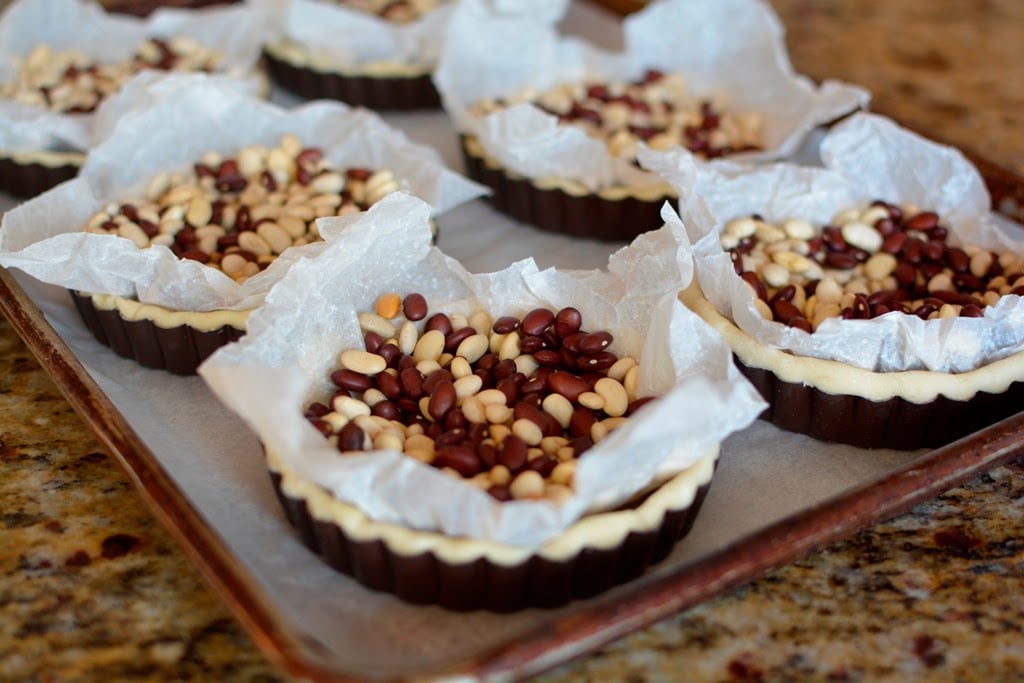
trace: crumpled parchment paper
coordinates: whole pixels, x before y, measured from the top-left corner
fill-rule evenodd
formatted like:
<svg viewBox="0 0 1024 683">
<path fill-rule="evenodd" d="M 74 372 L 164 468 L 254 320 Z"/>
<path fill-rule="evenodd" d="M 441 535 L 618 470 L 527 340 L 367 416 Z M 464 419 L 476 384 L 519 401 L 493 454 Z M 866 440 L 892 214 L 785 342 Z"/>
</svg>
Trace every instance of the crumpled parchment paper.
<svg viewBox="0 0 1024 683">
<path fill-rule="evenodd" d="M 765 406 L 756 391 L 734 368 L 729 350 L 710 327 L 680 304 L 676 295 L 693 273 L 677 252 L 682 225 L 669 210 L 666 227 L 642 236 L 610 258 L 608 271 L 539 270 L 530 258 L 493 273 L 472 274 L 429 243 L 428 208 L 415 198 L 395 193 L 361 215 L 318 221 L 328 244 L 316 258 L 298 262 L 269 295 L 265 306 L 252 316 L 241 342 L 222 348 L 200 368 L 200 374 L 227 405 L 241 415 L 288 467 L 360 509 L 373 519 L 519 545 L 537 545 L 566 528 L 588 510 L 615 505 L 662 476 L 685 469 L 732 432 L 750 424 Z M 378 451 L 341 456 L 301 415 L 309 401 L 331 395 L 330 373 L 341 350 L 363 347 L 356 312 L 371 309 L 378 294 L 422 292 L 433 311 L 468 314 L 483 308 L 493 316 L 522 315 L 535 308 L 574 306 L 582 312 L 585 330 L 607 329 L 616 338 L 608 350 L 640 359 L 640 395 L 662 395 L 580 458 L 575 480 L 576 494 L 562 506 L 544 501 L 497 502 L 487 494 L 398 452 Z"/>
<path fill-rule="evenodd" d="M 165 246 L 140 249 L 130 240 L 114 235 L 89 234 L 83 231 L 90 216 L 105 204 L 141 196 L 149 180 L 159 172 L 188 170 L 208 150 L 232 155 L 247 144 L 276 145 L 283 134 L 294 133 L 308 146 L 318 146 L 335 166 L 391 169 L 403 188 L 424 198 L 436 215 L 486 192 L 482 187 L 445 168 L 436 150 L 415 143 L 368 110 L 350 108 L 339 102 L 314 102 L 287 110 L 254 97 L 241 96 L 234 85 L 209 75 L 145 75 L 125 89 L 110 136 L 92 151 L 79 176 L 5 214 L 0 225 L 0 265 L 19 268 L 42 281 L 87 292 L 116 294 L 178 310 L 245 310 L 259 305 L 272 285 L 294 263 L 321 250 L 321 243 L 289 248 L 265 270 L 240 284 L 217 269 L 193 261 L 179 259 Z M 106 121 L 105 111 L 97 116 Z"/>
<path fill-rule="evenodd" d="M 77 49 L 97 61 L 110 63 L 128 59 L 145 39 L 156 37 L 189 37 L 221 54 L 220 73 L 246 81 L 251 92 L 266 85 L 257 68 L 266 27 L 264 15 L 245 3 L 194 10 L 162 8 L 145 18 L 105 12 L 99 4 L 91 0 L 16 0 L 7 7 L 0 20 L 0 82 L 11 82 L 17 75 L 18 63 L 40 44 L 46 44 L 55 51 Z M 93 130 L 94 114 L 62 114 L 8 100 L 0 100 L 0 150 L 17 151 L 60 150 L 85 151 L 98 141 L 99 134 Z"/>
<path fill-rule="evenodd" d="M 640 188 L 659 184 L 660 178 L 636 169 L 629 161 L 609 155 L 605 145 L 574 126 L 559 126 L 557 118 L 528 103 L 475 118 L 468 109 L 481 98 L 494 98 L 531 88 L 540 93 L 562 82 L 578 82 L 585 78 L 609 81 L 634 80 L 651 68 L 683 74 L 693 97 L 713 96 L 725 100 L 730 110 L 762 114 L 765 150 L 710 162 L 714 164 L 782 158 L 796 151 L 806 134 L 816 126 L 867 104 L 869 97 L 864 89 L 830 80 L 818 86 L 794 71 L 785 48 L 783 26 L 768 4 L 759 0 L 659 0 L 623 20 L 624 48 L 621 52 L 604 51 L 576 37 L 559 35 L 556 23 L 567 2 L 546 3 L 546 10 L 531 6 L 514 11 L 487 0 L 463 0 L 451 19 L 442 56 L 433 77 L 445 108 L 459 131 L 477 136 L 488 154 L 510 170 L 531 178 L 558 177 L 576 181 L 592 191 L 618 183 Z"/>
<path fill-rule="evenodd" d="M 979 173 L 957 149 L 927 140 L 881 116 L 859 112 L 833 127 L 820 143 L 821 168 L 780 163 L 753 169 L 717 169 L 696 164 L 686 155 L 645 151 L 640 162 L 688 194 L 679 206 L 688 234 L 700 284 L 707 298 L 737 325 L 763 343 L 799 355 L 841 361 L 867 370 L 890 371 L 921 369 L 961 373 L 1024 349 L 1024 302 L 1016 295 L 1005 296 L 994 306 L 986 307 L 984 317 L 922 320 L 915 316 L 892 313 L 869 320 L 828 319 L 812 335 L 762 318 L 753 306 L 753 292 L 734 272 L 729 258 L 718 242 L 720 231 L 729 219 L 759 213 L 772 222 L 801 217 L 821 226 L 846 207 L 865 207 L 874 199 L 913 204 L 924 210 L 934 210 L 951 226 L 950 241 L 962 245 L 974 244 L 998 252 L 1024 253 L 1024 231 L 991 214 L 989 194 Z"/>
</svg>

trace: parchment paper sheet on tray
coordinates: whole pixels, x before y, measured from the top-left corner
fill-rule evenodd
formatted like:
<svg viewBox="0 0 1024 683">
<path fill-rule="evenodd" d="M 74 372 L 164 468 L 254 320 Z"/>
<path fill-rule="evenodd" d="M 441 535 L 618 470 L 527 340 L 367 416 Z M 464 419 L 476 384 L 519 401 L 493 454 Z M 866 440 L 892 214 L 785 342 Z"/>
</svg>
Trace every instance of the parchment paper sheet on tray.
<svg viewBox="0 0 1024 683">
<path fill-rule="evenodd" d="M 534 610 L 508 615 L 451 613 L 439 608 L 410 606 L 389 595 L 370 592 L 327 566 L 303 546 L 283 516 L 272 489 L 256 436 L 208 390 L 200 377 L 179 377 L 142 368 L 117 356 L 92 338 L 62 288 L 42 284 L 15 270 L 16 277 L 100 387 L 213 530 L 218 534 L 265 597 L 281 630 L 300 643 L 315 667 L 362 678 L 429 677 L 460 668 L 466 662 L 574 612 L 574 604 L 555 611 Z M 889 472 L 919 454 L 885 450 L 866 451 L 844 445 L 824 444 L 759 421 L 725 441 L 712 487 L 690 534 L 652 574 L 676 570 L 784 517 Z M 577 240 L 520 226 L 478 200 L 457 208 L 444 217 L 440 237 L 441 249 L 473 271 L 497 270 L 534 254 L 541 267 L 598 268 L 617 245 Z M 454 130 L 441 114 L 389 115 L 414 141 L 436 145 L 451 164 L 457 160 Z M 571 6 L 567 22 L 598 39 L 612 31 L 610 18 L 579 4 Z M 10 209 L 15 203 L 6 197 L 1 208 Z M 613 599 L 627 588 L 610 591 Z"/>
<path fill-rule="evenodd" d="M 640 162 L 664 176 L 681 191 L 689 190 L 679 206 L 693 246 L 682 250 L 694 255 L 702 289 L 721 311 L 731 315 L 742 328 L 766 344 L 808 356 L 837 360 L 870 370 L 883 371 L 925 369 L 960 373 L 1024 349 L 1024 300 L 1016 296 L 1003 297 L 996 305 L 985 308 L 984 317 L 929 320 L 895 313 L 868 320 L 827 319 L 813 335 L 764 320 L 754 307 L 750 287 L 734 274 L 733 264 L 718 242 L 721 228 L 731 219 L 757 213 L 774 222 L 799 217 L 824 226 L 843 209 L 866 206 L 876 198 L 937 212 L 950 227 L 950 241 L 962 245 L 975 245 L 999 252 L 1024 253 L 1024 231 L 995 218 L 990 209 L 990 198 L 980 174 L 957 149 L 931 142 L 881 116 L 859 112 L 833 127 L 821 141 L 822 168 L 801 167 L 785 163 L 725 171 L 694 163 L 688 154 L 644 152 Z"/>
</svg>

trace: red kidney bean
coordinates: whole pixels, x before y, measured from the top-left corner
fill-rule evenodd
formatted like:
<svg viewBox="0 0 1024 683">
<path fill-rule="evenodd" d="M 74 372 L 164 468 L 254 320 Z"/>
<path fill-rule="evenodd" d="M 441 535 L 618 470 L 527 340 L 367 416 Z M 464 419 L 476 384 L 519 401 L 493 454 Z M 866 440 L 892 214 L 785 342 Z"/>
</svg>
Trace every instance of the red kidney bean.
<svg viewBox="0 0 1024 683">
<path fill-rule="evenodd" d="M 520 322 L 518 318 L 511 316 L 503 316 L 495 320 L 492 326 L 493 331 L 499 334 L 507 334 L 512 332 L 519 328 Z"/>
<path fill-rule="evenodd" d="M 422 374 L 414 367 L 402 369 L 398 377 L 404 393 L 408 397 L 415 400 L 421 398 L 425 393 L 423 386 L 423 379 Z"/>
<path fill-rule="evenodd" d="M 593 424 L 598 421 L 593 412 L 586 408 L 580 407 L 576 407 L 570 419 L 569 431 L 574 437 L 585 436 L 589 436 Z"/>
<path fill-rule="evenodd" d="M 508 359 L 500 361 L 491 368 L 491 372 L 495 379 L 495 380 L 499 381 L 510 377 L 517 372 L 515 363 L 512 359 Z"/>
<path fill-rule="evenodd" d="M 377 333 L 368 330 L 364 335 L 364 346 L 366 350 L 372 353 L 377 353 L 384 343 L 384 339 Z"/>
<path fill-rule="evenodd" d="M 941 262 L 943 258 L 946 248 L 943 242 L 935 240 L 930 240 L 924 243 L 923 252 L 923 257 L 932 261 Z"/>
<path fill-rule="evenodd" d="M 449 411 L 445 417 L 444 421 L 446 430 L 466 430 L 469 424 L 468 420 L 460 409 L 456 408 Z"/>
<path fill-rule="evenodd" d="M 910 237 L 904 244 L 902 251 L 904 258 L 911 263 L 915 264 L 920 263 L 923 257 L 923 251 L 924 243 L 921 239 Z"/>
<path fill-rule="evenodd" d="M 868 305 L 866 297 L 862 294 L 855 294 L 852 308 L 855 319 L 866 319 L 870 318 L 870 306 Z"/>
<path fill-rule="evenodd" d="M 825 262 L 829 267 L 842 270 L 852 269 L 857 263 L 856 258 L 850 254 L 843 252 L 828 252 L 825 257 Z"/>
<path fill-rule="evenodd" d="M 449 333 L 445 336 L 444 349 L 446 352 L 453 353 L 457 350 L 458 346 L 467 338 L 476 334 L 476 329 L 470 326 L 465 326 Z"/>
<path fill-rule="evenodd" d="M 571 401 L 575 402 L 578 398 L 579 394 L 590 389 L 585 382 L 574 375 L 564 371 L 555 371 L 548 379 L 548 385 L 551 391 L 561 394 Z"/>
<path fill-rule="evenodd" d="M 507 486 L 496 484 L 492 484 L 487 490 L 488 495 L 501 502 L 506 502 L 512 500 L 512 496 Z"/>
<path fill-rule="evenodd" d="M 521 333 L 525 336 L 539 336 L 549 326 L 554 322 L 555 314 L 547 308 L 539 308 L 531 311 L 525 315 L 520 324 Z"/>
<path fill-rule="evenodd" d="M 930 315 L 938 310 L 937 306 L 927 303 L 923 303 L 913 310 L 913 314 L 917 316 L 923 320 L 927 320 Z"/>
<path fill-rule="evenodd" d="M 432 393 L 439 382 L 444 381 L 453 382 L 454 378 L 451 372 L 443 368 L 440 368 L 432 372 L 424 378 L 421 386 L 424 392 L 428 394 Z"/>
<path fill-rule="evenodd" d="M 789 302 L 791 302 L 795 295 L 796 289 L 794 284 L 788 284 L 777 291 L 775 295 L 771 297 L 769 301 L 768 300 L 769 305 L 774 305 L 775 302 L 782 300 Z"/>
<path fill-rule="evenodd" d="M 552 349 L 541 349 L 534 352 L 533 356 L 536 362 L 542 366 L 555 366 L 562 363 L 562 354 L 560 351 Z"/>
<path fill-rule="evenodd" d="M 775 319 L 783 323 L 787 323 L 794 318 L 802 315 L 799 309 L 789 301 L 784 299 L 778 299 L 771 305 Z"/>
<path fill-rule="evenodd" d="M 348 369 L 340 369 L 333 372 L 331 376 L 332 382 L 337 386 L 352 392 L 361 393 L 372 387 L 374 383 L 372 378 L 364 374 Z"/>
<path fill-rule="evenodd" d="M 953 275 L 953 281 L 956 286 L 962 290 L 981 291 L 985 291 L 985 284 L 983 280 L 967 272 L 958 272 Z"/>
<path fill-rule="evenodd" d="M 476 362 L 475 367 L 477 369 L 491 371 L 500 363 L 497 355 L 492 353 L 486 353 Z"/>
<path fill-rule="evenodd" d="M 307 417 L 308 421 L 324 436 L 330 436 L 333 432 L 333 428 L 330 423 L 318 417 Z"/>
<path fill-rule="evenodd" d="M 400 372 L 407 369 L 415 369 L 417 364 L 416 360 L 411 356 L 400 354 L 396 356 L 395 368 Z"/>
<path fill-rule="evenodd" d="M 419 407 L 418 400 L 410 397 L 406 396 L 395 400 L 395 404 L 403 414 L 410 417 L 410 419 L 419 415 Z"/>
<path fill-rule="evenodd" d="M 545 348 L 545 343 L 543 338 L 539 336 L 524 336 L 520 342 L 520 350 L 522 354 L 533 354 L 542 349 Z"/>
<path fill-rule="evenodd" d="M 895 232 L 886 237 L 883 242 L 881 250 L 887 253 L 895 255 L 900 253 L 908 238 L 907 234 L 903 232 Z"/>
<path fill-rule="evenodd" d="M 547 379 L 534 376 L 523 383 L 520 389 L 521 395 L 536 394 L 543 392 L 547 389 Z"/>
<path fill-rule="evenodd" d="M 647 396 L 649 397 L 641 397 L 630 403 L 625 414 L 628 417 L 645 405 L 655 400 L 655 397 Z"/>
<path fill-rule="evenodd" d="M 405 317 L 411 321 L 417 321 L 421 320 L 425 317 L 428 310 L 427 302 L 421 293 L 409 293 L 403 300 L 403 312 Z"/>
<path fill-rule="evenodd" d="M 580 341 L 585 335 L 582 333 L 577 332 L 564 337 L 562 341 L 562 349 L 575 353 L 579 353 L 580 351 L 579 345 Z"/>
<path fill-rule="evenodd" d="M 439 330 L 445 337 L 453 331 L 453 326 L 448 316 L 443 313 L 436 313 L 428 318 L 424 326 L 424 331 Z"/>
<path fill-rule="evenodd" d="M 480 461 L 478 455 L 471 447 L 463 446 L 447 446 L 438 449 L 433 464 L 440 468 L 451 468 L 464 477 L 473 477 L 481 471 Z"/>
<path fill-rule="evenodd" d="M 765 285 L 755 271 L 745 271 L 739 275 L 755 292 L 758 298 L 762 300 L 767 300 L 767 290 Z"/>
<path fill-rule="evenodd" d="M 932 262 L 922 262 L 918 267 L 919 272 L 921 273 L 925 280 L 929 280 L 944 269 L 944 268 L 941 264 Z"/>
<path fill-rule="evenodd" d="M 371 415 L 378 416 L 390 420 L 400 420 L 401 416 L 401 412 L 395 403 L 389 400 L 385 400 L 376 402 L 371 408 Z"/>
<path fill-rule="evenodd" d="M 386 372 L 382 372 L 375 376 L 375 382 L 376 388 L 380 391 L 389 399 L 393 400 L 401 397 L 403 389 L 400 382 L 397 377 Z"/>
<path fill-rule="evenodd" d="M 489 469 L 498 463 L 498 450 L 496 446 L 490 443 L 479 443 L 476 449 L 479 459 L 485 468 Z"/>
<path fill-rule="evenodd" d="M 433 392 L 430 395 L 427 407 L 427 411 L 430 416 L 438 421 L 442 420 L 451 409 L 455 407 L 457 397 L 455 389 L 452 382 L 448 380 L 442 380 L 435 385 Z"/>
<path fill-rule="evenodd" d="M 602 351 L 612 343 L 613 339 L 612 335 L 605 331 L 598 331 L 586 335 L 579 340 L 578 346 L 580 353 L 593 354 Z"/>
<path fill-rule="evenodd" d="M 970 257 L 961 249 L 954 247 L 948 247 L 945 253 L 945 262 L 955 273 L 968 273 L 970 266 Z"/>
<path fill-rule="evenodd" d="M 589 435 L 582 435 L 571 439 L 568 445 L 573 449 L 575 457 L 580 458 L 595 444 Z"/>
<path fill-rule="evenodd" d="M 473 374 L 481 378 L 482 384 L 481 390 L 485 389 L 494 388 L 495 384 L 495 380 L 491 372 L 483 369 L 475 369 Z"/>
<path fill-rule="evenodd" d="M 565 337 L 579 331 L 582 323 L 582 315 L 577 309 L 570 307 L 565 307 L 558 311 L 554 320 L 554 330 L 559 337 Z"/>
<path fill-rule="evenodd" d="M 437 437 L 435 440 L 435 448 L 439 448 L 447 446 L 462 444 L 466 439 L 467 433 L 462 429 L 454 428 L 456 429 L 448 429 Z"/>
<path fill-rule="evenodd" d="M 306 416 L 321 417 L 331 412 L 330 407 L 321 402 L 313 402 L 306 408 Z"/>
<path fill-rule="evenodd" d="M 917 272 L 913 264 L 908 261 L 901 261 L 897 262 L 897 266 L 894 272 L 894 276 L 898 284 L 903 287 L 910 287 L 916 282 Z"/>
<path fill-rule="evenodd" d="M 802 315 L 791 317 L 786 323 L 787 326 L 803 330 L 804 332 L 811 333 L 812 331 L 812 327 L 809 321 Z"/>
<path fill-rule="evenodd" d="M 613 353 L 605 351 L 596 353 L 584 355 L 577 358 L 577 368 L 581 370 L 588 371 L 604 370 L 610 368 L 619 358 Z"/>
<path fill-rule="evenodd" d="M 846 241 L 843 237 L 840 228 L 833 226 L 829 226 L 823 229 L 822 233 L 825 243 L 830 250 L 840 252 L 846 251 L 847 247 Z"/>
<path fill-rule="evenodd" d="M 513 405 L 519 400 L 520 394 L 519 386 L 510 377 L 497 382 L 495 388 L 503 393 L 506 398 L 506 405 Z"/>
<path fill-rule="evenodd" d="M 545 454 L 528 461 L 526 468 L 537 472 L 544 478 L 548 477 L 558 463 L 557 459 Z"/>
<path fill-rule="evenodd" d="M 380 344 L 374 352 L 383 357 L 388 367 L 395 368 L 403 355 L 398 347 L 393 344 Z"/>
<path fill-rule="evenodd" d="M 365 434 L 361 428 L 354 422 L 347 422 L 341 429 L 338 434 L 338 450 L 343 451 L 351 451 L 362 450 L 364 446 Z"/>
<path fill-rule="evenodd" d="M 938 225 L 939 219 L 938 215 L 934 212 L 926 211 L 917 214 L 906 219 L 903 226 L 907 230 L 916 230 L 924 232 L 928 232 L 934 229 Z"/>
<path fill-rule="evenodd" d="M 498 455 L 498 462 L 506 467 L 513 473 L 519 472 L 526 465 L 528 448 L 526 443 L 519 437 L 514 434 L 508 434 L 502 442 L 500 451 Z"/>
<path fill-rule="evenodd" d="M 544 341 L 544 348 L 557 349 L 561 347 L 561 338 L 555 331 L 553 326 L 550 327 L 542 333 L 541 338 Z"/>
<path fill-rule="evenodd" d="M 895 222 L 890 218 L 881 218 L 875 222 L 874 227 L 884 238 L 894 235 L 897 227 Z"/>
</svg>

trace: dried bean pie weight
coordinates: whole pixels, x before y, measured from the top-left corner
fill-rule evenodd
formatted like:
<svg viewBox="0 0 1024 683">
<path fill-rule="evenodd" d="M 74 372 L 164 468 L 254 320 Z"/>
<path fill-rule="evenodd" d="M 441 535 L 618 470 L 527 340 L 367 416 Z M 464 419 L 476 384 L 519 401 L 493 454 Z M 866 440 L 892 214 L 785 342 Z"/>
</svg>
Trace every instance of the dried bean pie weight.
<svg viewBox="0 0 1024 683">
<path fill-rule="evenodd" d="M 983 317 L 987 308 L 998 305 L 1003 298 L 1024 295 L 1024 260 L 1020 254 L 995 252 L 972 246 L 961 247 L 950 241 L 950 229 L 934 210 L 879 200 L 867 206 L 844 208 L 826 225 L 815 225 L 798 217 L 772 222 L 758 215 L 740 216 L 726 223 L 718 239 L 731 259 L 735 273 L 750 287 L 761 317 L 812 335 L 829 319 L 868 320 L 887 315 L 910 316 L 921 321 Z M 745 374 L 771 404 L 764 417 L 784 429 L 806 433 L 817 438 L 860 446 L 908 449 L 943 445 L 1024 408 L 1024 353 L 1018 352 L 961 373 L 917 370 L 889 372 L 867 370 L 840 362 L 794 354 L 762 344 L 717 310 L 695 285 L 682 294 L 683 301 L 723 334 Z"/>
<path fill-rule="evenodd" d="M 320 148 L 304 146 L 297 136 L 286 133 L 275 147 L 246 146 L 232 156 L 209 152 L 196 162 L 189 173 L 161 173 L 150 179 L 144 195 L 109 204 L 94 214 L 85 229 L 92 233 L 118 235 L 135 243 L 141 249 L 162 245 L 181 258 L 199 262 L 241 283 L 264 270 L 289 248 L 320 241 L 315 219 L 363 210 L 400 186 L 391 172 L 385 169 L 336 168 L 325 159 Z M 134 359 L 146 367 L 164 369 L 179 374 L 193 374 L 199 364 L 217 348 L 242 336 L 249 310 L 184 311 L 170 309 L 121 296 L 73 292 L 75 304 L 94 336 L 122 356 Z"/>
<path fill-rule="evenodd" d="M 365 346 L 341 350 L 331 377 L 335 392 L 303 407 L 308 420 L 338 449 L 340 458 L 358 457 L 364 450 L 396 450 L 485 492 L 504 505 L 541 498 L 560 503 L 572 496 L 577 462 L 649 400 L 636 395 L 639 367 L 635 359 L 608 351 L 613 336 L 602 330 L 586 331 L 580 312 L 571 307 L 558 310 L 534 309 L 522 317 L 502 316 L 495 318 L 481 311 L 467 317 L 430 311 L 423 295 L 384 293 L 372 310 L 358 314 Z M 617 508 L 589 515 L 538 548 L 453 536 L 372 520 L 354 507 L 292 472 L 268 449 L 268 463 L 283 507 L 305 542 L 334 567 L 372 588 L 392 592 L 410 602 L 439 604 L 450 609 L 508 611 L 534 606 L 550 607 L 595 594 L 634 577 L 669 553 L 675 542 L 689 531 L 711 479 L 717 453 L 716 448 L 689 467 Z"/>
</svg>

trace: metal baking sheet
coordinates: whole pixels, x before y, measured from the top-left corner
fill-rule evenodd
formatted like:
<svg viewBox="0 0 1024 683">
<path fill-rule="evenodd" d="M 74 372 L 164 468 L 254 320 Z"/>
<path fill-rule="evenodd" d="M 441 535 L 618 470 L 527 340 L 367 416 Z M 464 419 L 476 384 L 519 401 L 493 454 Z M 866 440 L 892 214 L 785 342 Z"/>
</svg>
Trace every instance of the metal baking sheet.
<svg viewBox="0 0 1024 683">
<path fill-rule="evenodd" d="M 869 451 L 815 441 L 760 422 L 725 441 L 716 477 L 693 530 L 668 558 L 638 580 L 597 597 L 555 610 L 531 610 L 509 615 L 451 613 L 439 608 L 414 606 L 364 588 L 328 567 L 302 545 L 283 517 L 273 493 L 255 436 L 208 391 L 202 381 L 144 369 L 99 345 L 84 328 L 65 290 L 40 284 L 16 272 L 0 271 L 0 308 L 7 317 L 199 569 L 271 659 L 292 674 L 319 681 L 366 679 L 417 680 L 454 677 L 501 681 L 538 673 L 743 583 L 913 505 L 1013 457 L 1024 448 L 1024 413 L 949 446 L 930 452 Z M 617 246 L 551 235 L 512 222 L 478 200 L 441 218 L 440 247 L 475 271 L 493 270 L 531 254 L 542 266 L 599 267 Z M 440 112 L 387 116 L 414 139 L 438 147 L 451 167 L 460 168 L 454 131 Z M 987 167 L 996 207 L 1024 194 L 1024 180 Z M 600 14 L 576 14 L 581 33 L 601 22 Z M 14 205 L 4 197 L 0 210 Z"/>
</svg>

